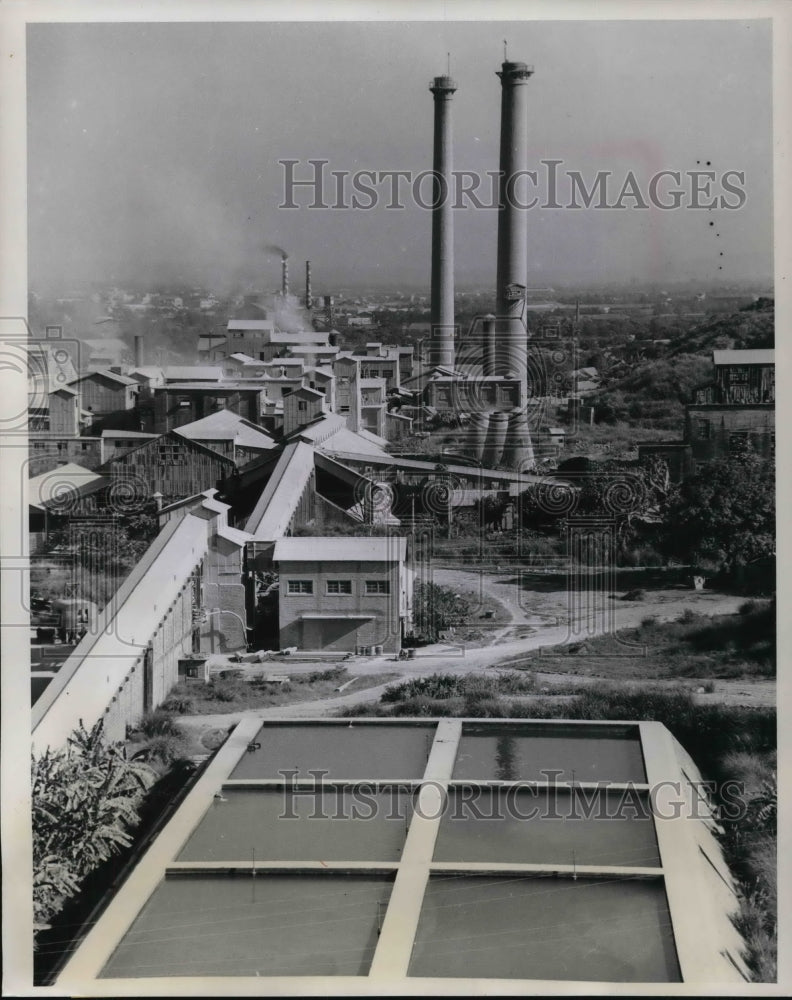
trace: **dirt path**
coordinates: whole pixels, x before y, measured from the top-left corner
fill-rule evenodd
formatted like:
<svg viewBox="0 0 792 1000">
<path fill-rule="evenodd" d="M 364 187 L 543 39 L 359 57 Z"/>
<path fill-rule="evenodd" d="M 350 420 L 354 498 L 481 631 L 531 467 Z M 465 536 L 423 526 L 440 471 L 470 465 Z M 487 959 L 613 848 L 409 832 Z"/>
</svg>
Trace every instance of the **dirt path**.
<svg viewBox="0 0 792 1000">
<path fill-rule="evenodd" d="M 612 630 L 634 628 L 650 615 L 661 621 L 673 620 L 688 609 L 703 615 L 735 614 L 745 599 L 711 592 L 675 589 L 648 592 L 645 600 L 633 603 L 614 599 L 605 594 L 568 593 L 559 575 L 559 590 L 523 591 L 514 575 L 482 574 L 458 570 L 435 570 L 434 582 L 476 593 L 483 589 L 506 607 L 512 617 L 512 625 L 493 628 L 493 645 L 466 650 L 445 642 L 417 649 L 414 660 L 396 661 L 389 656 L 354 659 L 344 663 L 351 677 L 399 673 L 399 678 L 390 684 L 439 672 L 470 674 L 497 667 L 510 658 L 546 647 L 575 642 Z M 286 719 L 333 716 L 342 708 L 378 701 L 388 684 L 384 684 L 331 698 L 228 713 L 184 717 L 181 721 L 194 730 L 229 726 L 243 718 Z M 645 681 L 671 689 L 687 688 L 698 703 L 754 706 L 774 706 L 776 696 L 775 681 L 715 680 L 713 692 L 699 692 L 696 679 L 682 682 L 674 679 Z M 607 679 L 546 671 L 536 674 L 540 696 L 542 687 L 552 688 L 615 683 Z M 318 663 L 303 664 L 279 661 L 278 669 L 290 674 L 320 669 Z M 623 681 L 626 685 L 642 683 L 637 681 Z M 530 632 L 513 638 L 514 632 Z"/>
</svg>

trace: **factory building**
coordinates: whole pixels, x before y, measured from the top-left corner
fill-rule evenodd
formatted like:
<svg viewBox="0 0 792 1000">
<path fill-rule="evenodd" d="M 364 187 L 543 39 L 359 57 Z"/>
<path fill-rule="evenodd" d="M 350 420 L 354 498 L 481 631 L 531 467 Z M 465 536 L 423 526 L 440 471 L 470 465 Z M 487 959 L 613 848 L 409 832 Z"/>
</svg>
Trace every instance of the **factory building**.
<svg viewBox="0 0 792 1000">
<path fill-rule="evenodd" d="M 666 462 L 672 479 L 677 482 L 705 469 L 708 462 L 726 458 L 748 447 L 763 458 L 773 459 L 775 455 L 775 380 L 774 351 L 770 349 L 714 350 L 713 355 L 714 376 L 712 382 L 696 389 L 693 402 L 686 407 L 684 437 L 682 441 L 645 444 L 639 446 L 639 458 L 643 463 L 659 457 Z"/>
</svg>

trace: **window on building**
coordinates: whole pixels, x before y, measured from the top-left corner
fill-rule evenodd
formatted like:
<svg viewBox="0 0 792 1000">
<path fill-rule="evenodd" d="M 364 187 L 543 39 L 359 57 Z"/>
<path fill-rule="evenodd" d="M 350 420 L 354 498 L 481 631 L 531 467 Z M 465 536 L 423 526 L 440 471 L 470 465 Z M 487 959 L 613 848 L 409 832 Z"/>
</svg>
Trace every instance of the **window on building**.
<svg viewBox="0 0 792 1000">
<path fill-rule="evenodd" d="M 307 405 L 307 401 L 301 399 L 298 403 L 298 411 L 303 412 L 307 411 L 308 407 Z"/>
<path fill-rule="evenodd" d="M 327 580 L 327 594 L 339 594 L 352 595 L 352 580 Z"/>
<path fill-rule="evenodd" d="M 185 455 L 183 446 L 175 443 L 166 443 L 158 445 L 158 460 L 160 464 L 171 465 L 182 464 L 185 459 Z"/>
<path fill-rule="evenodd" d="M 381 595 L 390 593 L 390 581 L 386 580 L 368 580 L 365 582 L 366 594 L 373 594 Z"/>
<path fill-rule="evenodd" d="M 770 456 L 775 458 L 775 433 L 771 431 L 770 438 Z"/>
<path fill-rule="evenodd" d="M 89 445 L 86 443 L 82 443 L 81 446 L 81 451 L 84 452 L 88 451 Z"/>
<path fill-rule="evenodd" d="M 698 419 L 697 425 L 698 437 L 702 439 L 710 439 L 711 435 L 711 421 L 708 419 Z"/>
<path fill-rule="evenodd" d="M 350 409 L 349 405 L 340 405 L 338 408 L 339 413 L 344 414 L 350 413 Z"/>
<path fill-rule="evenodd" d="M 289 580 L 287 583 L 287 590 L 288 594 L 313 594 L 313 580 Z"/>
</svg>

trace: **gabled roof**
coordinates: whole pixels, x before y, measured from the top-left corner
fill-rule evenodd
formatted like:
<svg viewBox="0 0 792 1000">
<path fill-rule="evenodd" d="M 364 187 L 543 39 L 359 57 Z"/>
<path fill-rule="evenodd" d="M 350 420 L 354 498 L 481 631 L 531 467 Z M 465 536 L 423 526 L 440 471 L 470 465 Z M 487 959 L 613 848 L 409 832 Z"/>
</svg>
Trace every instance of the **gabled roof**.
<svg viewBox="0 0 792 1000">
<path fill-rule="evenodd" d="M 140 366 L 133 369 L 129 372 L 129 377 L 134 379 L 136 375 L 141 375 L 145 378 L 154 379 L 161 379 L 165 377 L 162 368 L 155 366 Z"/>
<path fill-rule="evenodd" d="M 176 429 L 176 433 L 194 441 L 223 440 L 232 440 L 237 446 L 261 449 L 268 449 L 276 446 L 273 438 L 262 428 L 248 420 L 229 410 L 221 409 L 207 416 Z"/>
<path fill-rule="evenodd" d="M 296 389 L 291 393 L 291 397 L 298 396 L 308 396 L 316 398 L 326 398 L 325 394 L 313 388 L 303 385 Z"/>
<path fill-rule="evenodd" d="M 51 505 L 59 505 L 68 513 L 71 498 L 89 494 L 105 486 L 108 481 L 106 477 L 74 463 L 68 463 L 31 478 L 28 482 L 29 506 L 42 510 Z"/>
<path fill-rule="evenodd" d="M 71 381 L 72 385 L 87 379 L 97 377 L 103 377 L 116 382 L 122 385 L 128 385 L 130 386 L 139 384 L 135 380 L 127 376 L 104 369 L 89 372 Z"/>
<path fill-rule="evenodd" d="M 116 464 L 120 465 L 143 448 L 153 443 L 169 441 L 178 444 L 183 444 L 231 467 L 236 467 L 233 459 L 218 452 L 183 435 L 179 434 L 178 430 L 173 429 L 161 435 L 154 435 L 147 440 L 141 441 L 139 445 L 126 449 L 120 454 L 108 460 L 101 468 L 106 469 L 112 469 Z"/>
<path fill-rule="evenodd" d="M 273 561 L 329 561 L 396 562 L 406 559 L 406 538 L 394 535 L 383 536 L 309 536 L 283 537 L 276 541 L 273 556 Z"/>
</svg>

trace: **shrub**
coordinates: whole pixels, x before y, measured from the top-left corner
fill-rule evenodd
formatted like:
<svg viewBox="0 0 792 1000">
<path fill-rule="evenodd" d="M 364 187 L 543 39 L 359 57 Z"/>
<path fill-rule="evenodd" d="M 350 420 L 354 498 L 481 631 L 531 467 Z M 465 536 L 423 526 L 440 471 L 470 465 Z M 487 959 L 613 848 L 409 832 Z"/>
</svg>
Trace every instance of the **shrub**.
<svg viewBox="0 0 792 1000">
<path fill-rule="evenodd" d="M 650 628 L 658 624 L 658 620 L 656 616 L 647 616 L 642 618 L 640 623 L 642 628 Z"/>
<path fill-rule="evenodd" d="M 244 673 L 241 669 L 235 668 L 230 668 L 219 671 L 219 678 L 225 681 L 240 680 L 244 677 Z"/>
<path fill-rule="evenodd" d="M 701 616 L 689 608 L 686 608 L 677 619 L 677 622 L 684 624 L 691 624 L 699 620 Z"/>
<path fill-rule="evenodd" d="M 235 701 L 242 693 L 240 689 L 239 682 L 233 681 L 224 681 L 216 681 L 207 686 L 207 694 L 213 699 L 223 703 L 230 703 Z"/>
<path fill-rule="evenodd" d="M 162 703 L 160 707 L 163 712 L 172 713 L 178 715 L 188 714 L 192 712 L 194 705 L 193 699 L 188 695 L 177 692 L 172 692 L 166 700 Z"/>
<path fill-rule="evenodd" d="M 637 602 L 644 601 L 646 597 L 645 590 L 638 588 L 636 589 L 632 589 L 628 591 L 623 595 L 622 600 Z"/>
<path fill-rule="evenodd" d="M 159 765 L 168 767 L 177 761 L 186 759 L 187 744 L 183 736 L 165 735 L 158 735 L 149 740 L 134 756 L 134 760 L 143 760 L 153 765 Z"/>
<path fill-rule="evenodd" d="M 139 727 L 140 732 L 145 736 L 151 738 L 158 736 L 177 736 L 181 735 L 181 730 L 168 711 L 161 707 L 145 715 L 141 721 Z"/>
</svg>

